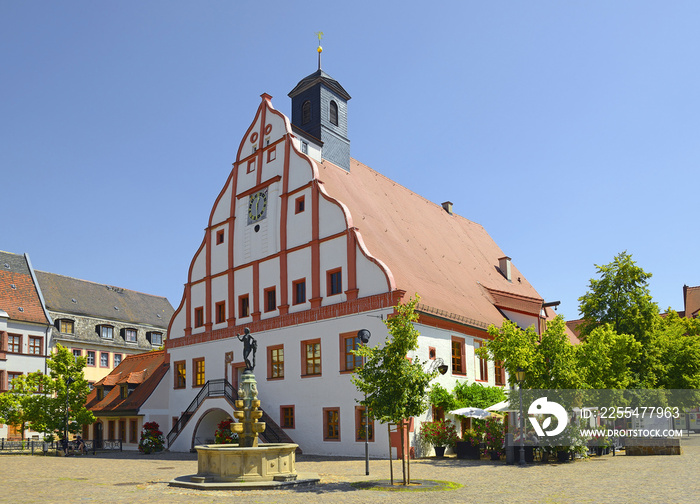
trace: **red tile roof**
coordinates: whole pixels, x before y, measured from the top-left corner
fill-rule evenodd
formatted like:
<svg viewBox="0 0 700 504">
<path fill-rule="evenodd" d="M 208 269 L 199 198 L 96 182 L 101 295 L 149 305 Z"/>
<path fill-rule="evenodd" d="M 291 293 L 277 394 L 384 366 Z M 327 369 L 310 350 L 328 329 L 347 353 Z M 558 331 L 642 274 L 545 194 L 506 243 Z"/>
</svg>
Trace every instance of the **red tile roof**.
<svg viewBox="0 0 700 504">
<path fill-rule="evenodd" d="M 501 300 L 508 296 L 521 300 L 521 306 L 527 306 L 528 312 L 537 313 L 532 306 L 543 303 L 541 297 L 514 265 L 511 270 L 512 281 L 508 281 L 498 270 L 499 258 L 506 255 L 481 226 L 458 215 L 446 212 L 442 206 L 431 202 L 352 158 L 349 172 L 326 161 L 319 163 L 319 178 L 328 196 L 342 202 L 349 211 L 348 226 L 357 228 L 369 254 L 387 266 L 393 276 L 394 288 L 406 291 L 408 295 L 421 294 L 421 305 L 473 321 L 475 326 L 483 328 L 490 324 L 501 325 L 503 317 L 493 303 L 493 296 L 488 292 L 498 292 Z"/>
<path fill-rule="evenodd" d="M 6 312 L 11 320 L 44 324 L 48 325 L 49 321 L 43 308 L 39 293 L 31 275 L 30 266 L 24 255 L 14 254 L 0 251 L 0 309 Z"/>
<path fill-rule="evenodd" d="M 138 412 L 139 409 L 151 394 L 168 370 L 169 366 L 165 359 L 165 351 L 156 351 L 147 353 L 127 356 L 110 374 L 95 384 L 95 389 L 87 396 L 86 405 L 97 417 L 101 414 L 130 413 Z M 120 385 L 125 383 L 136 386 L 126 399 L 121 398 Z M 105 397 L 101 400 L 97 399 L 97 387 L 105 387 Z"/>
</svg>

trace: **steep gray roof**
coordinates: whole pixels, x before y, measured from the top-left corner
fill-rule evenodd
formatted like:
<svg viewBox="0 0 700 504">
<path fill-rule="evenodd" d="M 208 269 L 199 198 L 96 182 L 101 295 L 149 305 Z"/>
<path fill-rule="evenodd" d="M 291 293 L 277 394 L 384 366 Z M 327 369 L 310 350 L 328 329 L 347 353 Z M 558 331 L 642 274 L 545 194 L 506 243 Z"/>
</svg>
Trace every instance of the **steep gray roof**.
<svg viewBox="0 0 700 504">
<path fill-rule="evenodd" d="M 319 82 L 323 83 L 327 87 L 336 93 L 341 97 L 347 101 L 351 98 L 347 92 L 337 81 L 320 69 L 317 71 L 302 79 L 288 95 L 289 97 L 293 97 Z"/>
<path fill-rule="evenodd" d="M 65 313 L 95 317 L 118 321 L 150 325 L 166 329 L 172 316 L 174 309 L 166 298 L 142 293 L 130 290 L 41 271 L 35 271 L 48 310 Z"/>
</svg>

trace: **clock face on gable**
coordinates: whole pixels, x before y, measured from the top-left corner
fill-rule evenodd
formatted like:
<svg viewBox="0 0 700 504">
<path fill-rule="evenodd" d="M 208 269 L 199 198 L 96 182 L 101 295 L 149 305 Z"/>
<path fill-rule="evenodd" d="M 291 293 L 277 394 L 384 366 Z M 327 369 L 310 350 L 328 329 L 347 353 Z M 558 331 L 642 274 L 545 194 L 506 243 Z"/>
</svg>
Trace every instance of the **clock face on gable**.
<svg viewBox="0 0 700 504">
<path fill-rule="evenodd" d="M 267 188 L 251 195 L 249 200 L 248 209 L 248 224 L 252 224 L 258 222 L 266 217 L 268 195 L 267 194 Z"/>
</svg>

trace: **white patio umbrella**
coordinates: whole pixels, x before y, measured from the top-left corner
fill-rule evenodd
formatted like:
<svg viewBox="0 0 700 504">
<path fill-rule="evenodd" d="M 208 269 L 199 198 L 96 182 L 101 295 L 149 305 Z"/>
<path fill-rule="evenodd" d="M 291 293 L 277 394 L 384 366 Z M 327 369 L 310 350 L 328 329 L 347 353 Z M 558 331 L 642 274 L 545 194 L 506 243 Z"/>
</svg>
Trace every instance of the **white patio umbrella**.
<svg viewBox="0 0 700 504">
<path fill-rule="evenodd" d="M 516 411 L 518 411 L 512 408 L 511 408 L 508 400 L 505 400 L 485 408 L 486 411 L 495 412 L 499 412 Z"/>
<path fill-rule="evenodd" d="M 455 410 L 449 411 L 450 414 L 473 418 L 482 419 L 488 418 L 492 416 L 492 412 L 483 409 L 472 407 L 468 407 Z"/>
</svg>

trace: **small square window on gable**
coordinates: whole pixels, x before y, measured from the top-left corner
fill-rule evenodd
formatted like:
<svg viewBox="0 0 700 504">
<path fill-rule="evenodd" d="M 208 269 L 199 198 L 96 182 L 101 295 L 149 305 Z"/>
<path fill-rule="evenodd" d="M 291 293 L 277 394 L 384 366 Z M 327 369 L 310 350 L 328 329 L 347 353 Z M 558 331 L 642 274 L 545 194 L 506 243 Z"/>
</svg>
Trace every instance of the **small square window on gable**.
<svg viewBox="0 0 700 504">
<path fill-rule="evenodd" d="M 265 297 L 265 312 L 275 311 L 276 307 L 276 287 L 271 287 L 266 289 L 265 289 L 264 293 Z"/>
<path fill-rule="evenodd" d="M 204 326 L 204 311 L 203 307 L 197 307 L 194 311 L 194 324 L 195 328 L 199 327 Z"/>
<path fill-rule="evenodd" d="M 267 161 L 268 163 L 276 159 L 276 147 L 273 146 L 273 147 L 267 150 Z"/>
<path fill-rule="evenodd" d="M 225 309 L 226 304 L 225 301 L 221 301 L 216 303 L 215 307 L 216 319 L 216 323 L 221 323 L 225 322 L 226 318 Z"/>
<path fill-rule="evenodd" d="M 327 296 L 336 295 L 342 293 L 342 270 L 339 268 L 327 272 Z"/>
<path fill-rule="evenodd" d="M 216 233 L 216 244 L 219 245 L 224 243 L 225 235 L 225 230 L 221 229 L 223 230 L 218 230 Z"/>
<path fill-rule="evenodd" d="M 306 302 L 306 296 L 305 279 L 301 279 L 299 280 L 293 281 L 293 305 L 302 304 Z"/>
<path fill-rule="evenodd" d="M 298 214 L 304 212 L 305 208 L 305 196 L 301 196 L 295 199 L 295 214 Z"/>
<path fill-rule="evenodd" d="M 254 170 L 255 172 L 256 164 L 256 158 L 253 158 L 249 160 L 247 164 L 247 173 L 252 173 Z"/>
<path fill-rule="evenodd" d="M 247 294 L 239 296 L 239 310 L 238 317 L 241 318 L 250 316 L 249 296 L 250 295 Z"/>
</svg>

